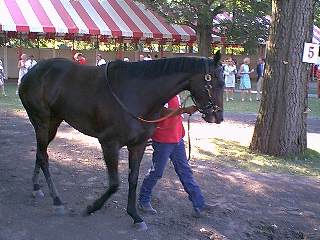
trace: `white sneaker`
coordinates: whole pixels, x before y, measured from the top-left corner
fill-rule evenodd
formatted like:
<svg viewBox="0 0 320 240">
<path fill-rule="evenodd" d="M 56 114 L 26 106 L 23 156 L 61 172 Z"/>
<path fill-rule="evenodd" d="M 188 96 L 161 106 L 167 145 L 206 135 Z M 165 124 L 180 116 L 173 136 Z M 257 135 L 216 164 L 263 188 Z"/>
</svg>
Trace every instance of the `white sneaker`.
<svg viewBox="0 0 320 240">
<path fill-rule="evenodd" d="M 157 215 L 157 212 L 152 206 L 150 203 L 138 203 L 138 208 L 143 212 L 155 215 L 156 213 Z"/>
<path fill-rule="evenodd" d="M 304 112 L 304 113 L 308 113 L 312 111 L 310 108 L 306 108 Z"/>
</svg>

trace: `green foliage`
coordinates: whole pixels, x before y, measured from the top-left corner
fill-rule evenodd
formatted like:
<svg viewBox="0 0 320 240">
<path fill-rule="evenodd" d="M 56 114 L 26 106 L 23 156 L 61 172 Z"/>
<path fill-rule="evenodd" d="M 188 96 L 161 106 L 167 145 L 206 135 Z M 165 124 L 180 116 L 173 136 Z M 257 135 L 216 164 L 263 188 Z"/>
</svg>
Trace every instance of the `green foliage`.
<svg viewBox="0 0 320 240">
<path fill-rule="evenodd" d="M 253 53 L 257 50 L 258 40 L 259 38 L 266 41 L 268 38 L 269 27 L 270 23 L 266 16 L 271 14 L 271 0 L 228 0 L 224 1 L 210 0 L 139 0 L 150 8 L 166 18 L 169 22 L 179 24 L 185 24 L 193 28 L 199 34 L 198 27 L 201 26 L 211 26 L 207 28 L 217 27 L 221 29 L 220 33 L 215 34 L 227 36 L 228 41 L 243 44 L 247 53 Z M 225 10 L 233 14 L 233 21 L 225 21 L 220 24 L 213 26 L 213 18 L 219 13 L 223 12 Z"/>
<path fill-rule="evenodd" d="M 212 32 L 213 24 L 213 18 L 218 14 L 222 12 L 224 8 L 224 4 L 220 1 L 216 0 L 138 0 L 143 3 L 150 9 L 156 12 L 166 18 L 170 23 L 181 24 L 187 25 L 191 27 L 197 32 L 198 38 L 200 54 L 209 56 L 211 53 L 211 44 L 200 42 L 199 39 L 203 39 L 202 36 L 207 36 Z"/>
<path fill-rule="evenodd" d="M 196 22 L 200 23 L 204 25 L 212 25 L 212 17 L 216 15 L 222 11 L 224 6 L 221 1 L 213 0 L 139 0 L 143 3 L 149 8 L 157 12 L 161 15 L 165 17 L 169 22 L 179 24 L 185 24 L 190 26 L 196 30 Z"/>
<path fill-rule="evenodd" d="M 256 52 L 258 48 L 258 44 L 259 40 L 267 41 L 269 33 L 270 22 L 266 16 L 271 16 L 271 0 L 263 0 L 259 1 L 255 0 L 247 0 L 243 1 L 235 0 L 228 0 L 226 6 L 227 10 L 233 14 L 233 18 L 232 21 L 224 21 L 221 25 L 224 30 L 228 40 L 234 42 L 243 44 L 246 50 L 246 52 L 251 54 Z"/>
<path fill-rule="evenodd" d="M 316 2 L 315 17 L 315 25 L 319 27 L 320 27 L 320 1 L 318 1 Z"/>
</svg>

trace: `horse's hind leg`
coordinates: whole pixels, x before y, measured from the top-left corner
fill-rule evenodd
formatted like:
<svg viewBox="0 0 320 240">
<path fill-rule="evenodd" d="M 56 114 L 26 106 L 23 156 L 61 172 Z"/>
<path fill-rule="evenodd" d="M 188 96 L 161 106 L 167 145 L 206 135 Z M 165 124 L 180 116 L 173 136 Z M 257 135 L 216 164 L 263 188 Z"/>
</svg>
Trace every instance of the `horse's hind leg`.
<svg viewBox="0 0 320 240">
<path fill-rule="evenodd" d="M 43 198 L 44 196 L 44 194 L 40 188 L 39 179 L 40 169 L 41 167 L 38 161 L 36 161 L 33 175 L 32 179 L 33 185 L 33 193 L 32 193 L 35 198 Z M 53 140 L 56 134 L 58 128 L 62 121 L 61 119 L 57 118 L 51 117 L 49 125 L 48 140 L 48 144 Z"/>
<path fill-rule="evenodd" d="M 119 144 L 114 142 L 107 142 L 107 143 L 101 140 L 99 140 L 103 151 L 104 159 L 107 169 L 109 177 L 109 187 L 106 192 L 91 205 L 88 206 L 86 212 L 88 214 L 90 214 L 101 208 L 104 204 L 110 197 L 110 196 L 118 190 L 119 186 L 118 165 L 119 150 L 120 150 Z"/>
<path fill-rule="evenodd" d="M 54 137 L 56 133 L 57 129 L 61 122 L 61 120 L 51 118 L 51 120 L 44 120 L 32 121 L 35 129 L 37 142 L 36 162 L 33 177 L 33 183 L 34 193 L 37 192 L 41 195 L 39 182 L 38 180 L 39 176 L 40 168 L 44 174 L 46 181 L 48 185 L 50 194 L 53 200 L 54 208 L 55 212 L 61 214 L 65 211 L 57 191 L 53 182 L 51 178 L 51 175 L 49 170 L 49 166 L 47 150 L 48 145 Z"/>
<path fill-rule="evenodd" d="M 39 179 L 40 169 L 41 165 L 40 165 L 39 161 L 36 161 L 32 178 L 33 186 L 33 190 L 32 195 L 36 198 L 40 198 L 44 197 L 44 194 L 40 188 Z M 62 121 L 61 119 L 57 118 L 51 117 L 49 124 L 48 137 L 48 144 L 53 140 L 56 135 L 58 128 L 60 125 Z"/>
<path fill-rule="evenodd" d="M 138 230 L 142 230 L 143 231 L 147 230 L 147 226 L 140 216 L 138 215 L 136 207 L 136 191 L 140 165 L 144 152 L 146 146 L 146 142 L 142 144 L 128 147 L 129 153 L 129 170 L 130 168 L 128 182 L 129 180 L 129 191 L 128 198 L 127 213 L 133 218 L 135 226 Z"/>
</svg>

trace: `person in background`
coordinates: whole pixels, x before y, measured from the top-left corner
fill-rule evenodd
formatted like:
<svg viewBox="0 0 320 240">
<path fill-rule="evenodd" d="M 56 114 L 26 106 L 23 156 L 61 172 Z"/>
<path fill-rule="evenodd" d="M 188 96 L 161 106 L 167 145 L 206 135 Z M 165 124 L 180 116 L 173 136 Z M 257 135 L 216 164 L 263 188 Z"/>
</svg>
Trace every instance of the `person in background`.
<svg viewBox="0 0 320 240">
<path fill-rule="evenodd" d="M 236 58 L 232 57 L 231 58 L 233 61 L 235 66 L 237 66 L 237 62 Z"/>
<path fill-rule="evenodd" d="M 18 94 L 18 90 L 21 82 L 22 77 L 26 74 L 28 70 L 27 70 L 26 66 L 27 56 L 26 54 L 22 54 L 19 61 L 18 60 L 18 64 L 17 68 L 19 69 L 18 78 L 16 94 Z"/>
<path fill-rule="evenodd" d="M 1 91 L 3 96 L 7 96 L 5 92 L 5 87 L 4 85 L 5 81 L 5 77 L 3 63 L 1 59 L 0 61 L 0 85 Z"/>
<path fill-rule="evenodd" d="M 233 100 L 234 100 L 235 79 L 235 78 L 237 71 L 236 67 L 231 57 L 225 61 L 224 70 L 225 85 L 226 97 L 226 101 Z"/>
<path fill-rule="evenodd" d="M 27 59 L 25 63 L 25 64 L 27 71 L 28 71 L 37 64 L 37 61 L 35 60 L 33 55 L 30 55 Z"/>
<path fill-rule="evenodd" d="M 255 71 L 253 70 L 255 69 L 250 70 L 249 66 L 250 62 L 250 58 L 246 57 L 243 61 L 243 64 L 241 65 L 238 73 L 240 77 L 240 85 L 239 87 L 241 91 L 241 100 L 243 101 L 245 100 L 244 95 L 246 92 L 250 101 L 252 101 L 251 94 L 251 80 L 249 74 Z"/>
<path fill-rule="evenodd" d="M 184 107 L 180 108 L 180 99 L 178 95 L 170 100 L 163 108 L 161 111 L 161 117 L 170 114 L 174 114 L 159 123 L 152 137 L 152 146 L 154 150 L 152 160 L 152 165 L 147 176 L 145 177 L 141 186 L 138 203 L 138 207 L 141 211 L 152 214 L 157 214 L 157 211 L 151 206 L 151 197 L 152 191 L 158 180 L 162 177 L 169 158 L 170 158 L 174 166 L 174 168 L 185 190 L 188 194 L 193 206 L 193 211 L 192 215 L 195 217 L 201 217 L 202 213 L 211 209 L 211 205 L 206 204 L 200 188 L 194 178 L 189 164 L 187 159 L 183 137 L 185 133 L 182 122 L 182 113 L 187 113 L 190 115 L 194 113 L 198 109 L 194 106 Z"/>
<path fill-rule="evenodd" d="M 259 57 L 256 70 L 257 74 L 257 91 L 256 100 L 259 101 L 261 100 L 261 94 L 262 88 L 264 77 L 265 61 L 264 59 L 260 58 Z"/>
<path fill-rule="evenodd" d="M 76 53 L 74 56 L 74 60 L 80 64 L 86 64 L 86 62 L 87 62 L 85 57 L 84 57 L 82 53 Z"/>
<path fill-rule="evenodd" d="M 103 58 L 101 54 L 97 54 L 96 59 L 96 66 L 100 66 L 106 64 L 106 62 L 104 58 Z"/>
<path fill-rule="evenodd" d="M 150 54 L 146 54 L 148 55 L 142 60 L 147 61 L 152 60 L 152 58 Z"/>
<path fill-rule="evenodd" d="M 141 54 L 139 56 L 139 61 L 143 61 L 144 60 L 144 56 L 145 55 Z"/>
</svg>

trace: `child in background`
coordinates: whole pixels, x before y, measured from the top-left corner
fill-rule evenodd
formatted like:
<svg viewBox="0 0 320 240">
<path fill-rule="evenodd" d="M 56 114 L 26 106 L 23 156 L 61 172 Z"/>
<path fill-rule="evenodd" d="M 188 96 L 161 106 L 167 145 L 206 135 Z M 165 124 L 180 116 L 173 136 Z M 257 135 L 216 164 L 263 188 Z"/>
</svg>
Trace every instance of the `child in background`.
<svg viewBox="0 0 320 240">
<path fill-rule="evenodd" d="M 237 71 L 235 64 L 232 59 L 233 58 L 230 58 L 225 61 L 226 64 L 224 66 L 224 72 L 226 96 L 226 101 L 233 100 L 234 100 L 235 79 L 235 78 Z"/>
<path fill-rule="evenodd" d="M 19 73 L 18 78 L 16 94 L 18 94 L 19 85 L 20 85 L 22 77 L 26 74 L 28 70 L 27 70 L 26 66 L 27 56 L 26 54 L 22 54 L 19 61 L 18 60 L 18 64 L 17 68 L 19 69 Z"/>
</svg>

